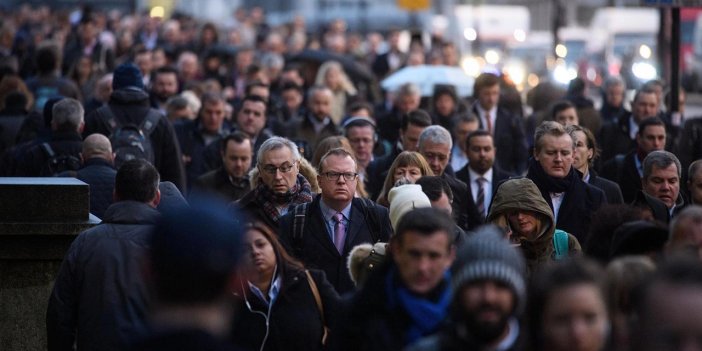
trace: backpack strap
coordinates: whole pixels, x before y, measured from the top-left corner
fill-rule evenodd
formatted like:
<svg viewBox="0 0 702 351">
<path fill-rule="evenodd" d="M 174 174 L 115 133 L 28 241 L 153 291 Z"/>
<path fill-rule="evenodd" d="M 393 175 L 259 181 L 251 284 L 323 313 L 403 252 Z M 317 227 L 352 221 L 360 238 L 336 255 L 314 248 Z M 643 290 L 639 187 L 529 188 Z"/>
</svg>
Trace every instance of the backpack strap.
<svg viewBox="0 0 702 351">
<path fill-rule="evenodd" d="M 293 249 L 295 256 L 299 258 L 302 257 L 303 245 L 302 241 L 305 222 L 308 210 L 308 203 L 303 203 L 293 208 L 293 222 L 292 243 Z"/>
<path fill-rule="evenodd" d="M 324 313 L 324 309 L 323 305 L 317 285 L 308 270 L 305 270 L 305 272 L 309 286 L 313 295 L 316 304 L 319 311 L 323 327 L 323 334 L 321 342 L 323 346 L 326 344 L 326 340 L 328 335 L 329 329 L 326 324 Z"/>
<path fill-rule="evenodd" d="M 102 120 L 107 127 L 110 135 L 117 129 L 121 126 L 115 115 L 108 104 L 102 106 L 95 110 L 95 112 L 98 116 L 100 120 Z"/>
<path fill-rule="evenodd" d="M 161 117 L 160 112 L 150 107 L 146 115 L 139 128 L 142 132 L 147 139 L 155 129 Z"/>
<path fill-rule="evenodd" d="M 42 150 L 47 154 L 48 158 L 48 159 L 52 159 L 55 155 L 55 153 L 49 143 L 45 142 L 41 144 Z"/>
<path fill-rule="evenodd" d="M 569 237 L 568 233 L 560 229 L 556 229 L 553 238 L 554 255 L 556 260 L 562 260 L 568 257 L 569 244 L 568 246 Z"/>
</svg>

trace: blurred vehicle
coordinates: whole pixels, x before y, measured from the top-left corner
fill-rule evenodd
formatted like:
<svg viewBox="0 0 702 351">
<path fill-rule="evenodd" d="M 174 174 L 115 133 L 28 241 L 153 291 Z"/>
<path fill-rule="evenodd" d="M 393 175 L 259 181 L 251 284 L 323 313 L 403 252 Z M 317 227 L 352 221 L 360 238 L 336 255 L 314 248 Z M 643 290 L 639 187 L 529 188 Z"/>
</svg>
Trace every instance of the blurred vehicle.
<svg viewBox="0 0 702 351">
<path fill-rule="evenodd" d="M 527 36 L 526 40 L 522 42 L 515 42 L 508 45 L 507 54 L 502 67 L 502 72 L 506 74 L 520 91 L 527 87 L 532 88 L 538 84 L 541 79 L 548 76 L 553 64 L 553 37 L 551 33 L 547 31 L 532 31 Z"/>
<path fill-rule="evenodd" d="M 637 88 L 644 82 L 658 77 L 658 64 L 654 56 L 657 46 L 657 36 L 659 29 L 659 11 L 654 8 L 617 8 L 609 7 L 597 9 L 590 26 L 590 39 L 587 44 L 587 50 L 592 53 L 601 53 L 607 65 L 606 75 L 620 75 L 625 79 L 628 87 Z"/>
<path fill-rule="evenodd" d="M 529 32 L 530 24 L 530 14 L 528 8 L 524 6 L 492 5 L 473 6 L 469 5 L 457 5 L 451 18 L 453 31 L 451 37 L 463 55 L 461 65 L 468 74 L 476 76 L 483 72 L 490 72 L 499 74 L 504 63 L 505 54 L 509 44 L 525 41 Z"/>
<path fill-rule="evenodd" d="M 600 80 L 598 76 L 601 75 L 595 60 L 587 51 L 587 44 L 590 37 L 590 32 L 587 28 L 579 27 L 563 27 L 558 30 L 559 43 L 555 48 L 555 59 L 553 71 L 553 80 L 563 85 L 567 85 L 572 79 L 579 76 L 592 82 L 596 83 Z"/>
</svg>

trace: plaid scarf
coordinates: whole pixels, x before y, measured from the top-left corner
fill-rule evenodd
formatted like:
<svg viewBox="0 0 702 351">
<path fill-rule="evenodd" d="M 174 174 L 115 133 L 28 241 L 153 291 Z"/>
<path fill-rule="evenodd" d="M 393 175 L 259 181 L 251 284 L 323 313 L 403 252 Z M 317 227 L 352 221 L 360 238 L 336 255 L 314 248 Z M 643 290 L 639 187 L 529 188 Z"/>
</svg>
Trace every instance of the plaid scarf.
<svg viewBox="0 0 702 351">
<path fill-rule="evenodd" d="M 280 216 L 278 209 L 278 205 L 292 206 L 304 203 L 310 202 L 313 200 L 313 196 L 310 183 L 302 175 L 298 174 L 296 184 L 284 194 L 275 193 L 263 183 L 259 184 L 254 190 L 255 200 L 263 209 L 266 215 L 268 215 L 276 224 Z"/>
</svg>

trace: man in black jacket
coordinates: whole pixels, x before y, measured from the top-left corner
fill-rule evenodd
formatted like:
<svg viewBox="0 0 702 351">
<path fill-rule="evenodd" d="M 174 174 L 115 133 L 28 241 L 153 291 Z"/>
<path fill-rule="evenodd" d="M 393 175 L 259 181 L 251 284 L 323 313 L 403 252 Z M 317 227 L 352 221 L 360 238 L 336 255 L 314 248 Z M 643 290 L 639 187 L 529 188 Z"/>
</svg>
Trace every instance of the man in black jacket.
<svg viewBox="0 0 702 351">
<path fill-rule="evenodd" d="M 527 144 L 523 122 L 520 117 L 512 114 L 499 106 L 500 90 L 500 79 L 492 73 L 483 73 L 475 80 L 474 91 L 476 102 L 471 110 L 479 117 L 480 129 L 487 130 L 493 136 L 496 149 L 496 163 L 503 170 L 517 174 L 521 174 L 526 170 L 528 157 Z"/>
<path fill-rule="evenodd" d="M 387 209 L 369 201 L 354 198 L 356 184 L 359 180 L 354 157 L 346 150 L 340 148 L 331 150 L 320 159 L 318 181 L 322 192 L 312 203 L 307 204 L 304 212 L 305 222 L 301 233 L 296 232 L 296 224 L 303 219 L 297 218 L 298 208 L 291 211 L 280 220 L 280 237 L 285 246 L 308 267 L 319 269 L 325 272 L 328 280 L 340 294 L 350 291 L 354 288 L 346 264 L 349 253 L 355 246 L 365 243 L 385 242 L 390 238 L 392 231 Z"/>
<path fill-rule="evenodd" d="M 222 160 L 223 166 L 204 174 L 198 178 L 195 184 L 196 189 L 200 189 L 205 191 L 209 191 L 218 195 L 229 201 L 236 201 L 250 190 L 250 182 L 248 174 L 251 167 L 253 153 L 251 140 L 246 134 L 237 131 L 225 136 L 221 143 L 220 154 Z"/>
<path fill-rule="evenodd" d="M 456 173 L 456 178 L 460 180 L 466 184 L 470 195 L 469 200 L 473 202 L 481 216 L 481 220 L 485 219 L 489 210 L 493 194 L 495 193 L 499 184 L 510 177 L 511 175 L 503 171 L 494 164 L 495 152 L 492 135 L 488 132 L 484 130 L 477 130 L 468 135 L 466 139 L 466 147 L 469 163 Z"/>
<path fill-rule="evenodd" d="M 81 156 L 82 162 L 82 167 L 75 175 L 76 178 L 88 184 L 90 188 L 90 212 L 99 218 L 103 218 L 104 214 L 107 209 L 113 202 L 113 195 L 116 175 L 117 171 L 113 168 L 113 160 L 114 158 L 110 142 L 104 135 L 96 133 L 88 136 L 84 141 Z"/>
<path fill-rule="evenodd" d="M 149 249 L 148 242 L 159 214 L 155 208 L 160 201 L 159 176 L 155 168 L 145 160 L 135 159 L 125 163 L 118 171 L 115 184 L 115 203 L 108 208 L 101 224 L 82 233 L 75 239 L 65 256 L 49 300 L 47 315 L 48 350 L 72 350 L 75 343 L 79 349 L 124 350 L 136 330 L 143 328 L 150 301 L 149 293 L 144 281 L 142 272 Z"/>
<path fill-rule="evenodd" d="M 65 98 L 56 103 L 52 109 L 53 117 L 51 123 L 51 129 L 52 133 L 49 141 L 32 146 L 19 158 L 16 170 L 16 175 L 30 177 L 42 176 L 46 177 L 53 176 L 65 171 L 77 171 L 80 166 L 80 154 L 82 146 L 82 139 L 80 134 L 84 126 L 84 111 L 80 101 L 70 98 Z"/>
<path fill-rule="evenodd" d="M 602 168 L 602 177 L 609 179 L 619 184 L 622 194 L 625 203 L 631 203 L 634 199 L 638 191 L 642 190 L 642 185 L 639 179 L 643 178 L 643 161 L 647 155 L 651 152 L 664 149 L 667 137 L 664 122 L 655 116 L 644 120 L 640 123 L 636 137 L 636 149 L 625 155 L 619 155 L 605 163 Z"/>
<path fill-rule="evenodd" d="M 189 188 L 194 183 L 199 176 L 210 170 L 205 163 L 205 151 L 208 146 L 225 135 L 229 129 L 224 118 L 227 103 L 221 95 L 213 93 L 204 93 L 201 99 L 202 105 L 196 120 L 192 121 L 185 121 L 175 124 L 175 129 L 183 156 L 182 156 L 187 176 L 187 183 Z"/>
<path fill-rule="evenodd" d="M 332 329 L 331 342 L 331 349 L 340 351 L 344 350 L 389 351 L 402 350 L 408 345 L 437 331 L 448 316 L 451 297 L 450 276 L 447 272 L 455 257 L 455 248 L 452 244 L 453 221 L 443 210 L 432 208 L 420 208 L 409 211 L 400 219 L 396 233 L 388 247 L 391 252 L 390 259 L 374 268 L 361 289 L 352 296 L 343 306 L 342 320 L 338 326 Z"/>
<path fill-rule="evenodd" d="M 542 196 L 553 211 L 557 229 L 563 230 L 573 235 L 581 242 L 586 242 L 592 215 L 602 204 L 606 204 L 606 199 L 603 191 L 584 182 L 577 171 L 572 167 L 575 144 L 572 138 L 561 124 L 553 121 L 545 121 L 536 129 L 534 157 L 530 160 L 527 178 L 531 179 L 538 187 Z"/>
<path fill-rule="evenodd" d="M 419 151 L 426 159 L 435 176 L 439 176 L 446 180 L 450 187 L 454 195 L 454 200 L 452 204 L 453 210 L 453 216 L 458 226 L 465 230 L 469 230 L 480 225 L 483 221 L 480 217 L 479 211 L 473 202 L 469 201 L 469 191 L 465 183 L 459 180 L 452 174 L 447 173 L 447 168 L 449 161 L 452 144 L 452 139 L 450 134 L 444 127 L 433 125 L 424 130 L 420 136 L 419 141 Z"/>
<path fill-rule="evenodd" d="M 134 64 L 128 63 L 120 66 L 115 70 L 112 83 L 113 89 L 109 103 L 101 108 L 108 108 L 115 117 L 117 121 L 123 125 L 132 124 L 139 127 L 150 112 L 149 97 L 144 90 L 143 81 L 139 69 Z M 181 159 L 181 152 L 174 129 L 166 117 L 161 115 L 149 138 L 154 155 L 154 165 L 158 170 L 162 180 L 173 182 L 181 191 L 185 190 L 186 179 Z M 86 136 L 95 133 L 99 133 L 109 137 L 113 128 L 104 114 L 98 109 L 86 117 L 85 128 L 82 135 Z"/>
</svg>

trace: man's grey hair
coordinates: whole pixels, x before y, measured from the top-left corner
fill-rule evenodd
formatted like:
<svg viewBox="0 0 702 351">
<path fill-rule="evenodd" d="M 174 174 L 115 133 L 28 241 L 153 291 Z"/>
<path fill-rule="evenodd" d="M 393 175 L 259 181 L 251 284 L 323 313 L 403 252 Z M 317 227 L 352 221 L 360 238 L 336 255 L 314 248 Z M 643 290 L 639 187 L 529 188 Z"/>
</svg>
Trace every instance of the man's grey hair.
<svg viewBox="0 0 702 351">
<path fill-rule="evenodd" d="M 84 119 L 84 109 L 82 105 L 78 100 L 71 98 L 64 98 L 57 102 L 52 109 L 52 122 L 58 129 L 76 129 L 80 126 Z"/>
<path fill-rule="evenodd" d="M 647 155 L 643 162 L 643 179 L 646 180 L 650 177 L 654 166 L 659 169 L 666 168 L 670 166 L 671 164 L 675 164 L 677 171 L 678 178 L 682 177 L 681 176 L 681 164 L 678 158 L 673 154 L 667 151 L 661 150 L 651 152 Z"/>
<path fill-rule="evenodd" d="M 261 59 L 261 63 L 264 67 L 271 68 L 275 68 L 282 69 L 285 63 L 285 61 L 283 57 L 279 54 L 275 53 L 266 53 Z"/>
<path fill-rule="evenodd" d="M 295 143 L 286 138 L 281 137 L 277 136 L 273 136 L 265 141 L 260 147 L 258 151 L 256 156 L 257 164 L 262 165 L 263 157 L 267 152 L 285 147 L 291 150 L 293 157 L 293 161 L 298 161 L 302 158 Z"/>
<path fill-rule="evenodd" d="M 621 77 L 617 76 L 608 76 L 604 81 L 602 87 L 605 91 L 610 88 L 616 86 L 622 86 L 626 91 L 626 85 L 624 81 Z"/>
<path fill-rule="evenodd" d="M 425 142 L 429 141 L 436 144 L 443 144 L 448 145 L 450 150 L 452 147 L 452 140 L 450 132 L 443 127 L 438 125 L 433 125 L 424 129 L 420 135 L 418 141 L 419 149 L 421 150 Z"/>
<path fill-rule="evenodd" d="M 398 99 L 402 97 L 409 96 L 419 96 L 421 95 L 421 91 L 418 85 L 417 85 L 413 83 L 407 83 L 400 86 L 397 91 L 396 96 Z"/>
<path fill-rule="evenodd" d="M 534 148 L 536 153 L 538 154 L 543 146 L 542 140 L 544 136 L 549 135 L 556 137 L 559 137 L 563 135 L 567 135 L 571 137 L 574 150 L 576 145 L 575 140 L 565 127 L 559 123 L 554 121 L 545 121 L 536 128 L 534 136 Z"/>
</svg>

